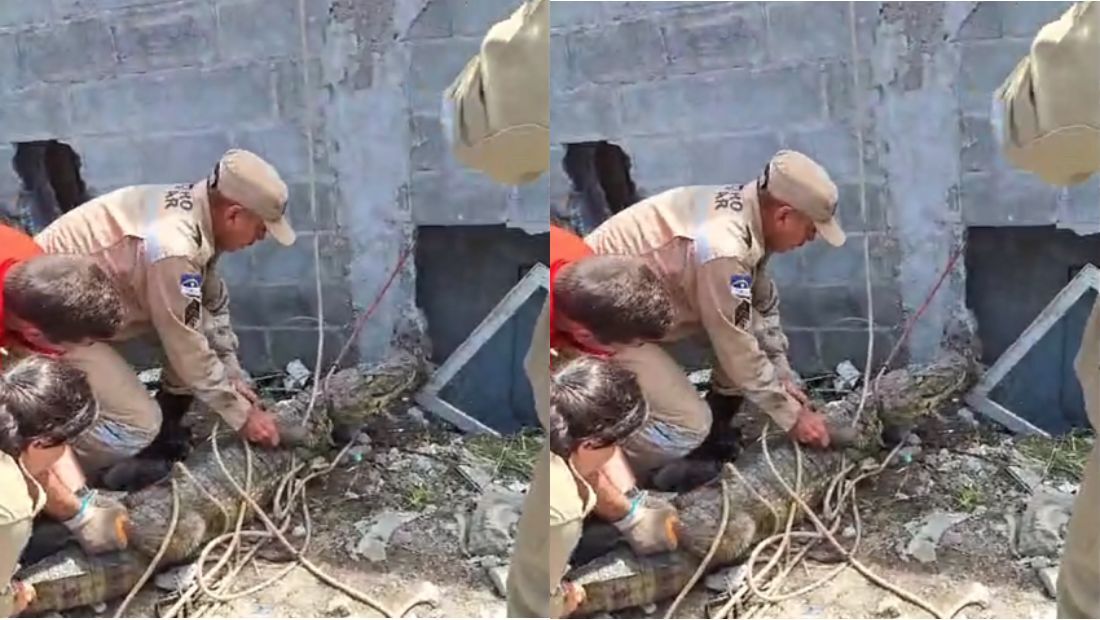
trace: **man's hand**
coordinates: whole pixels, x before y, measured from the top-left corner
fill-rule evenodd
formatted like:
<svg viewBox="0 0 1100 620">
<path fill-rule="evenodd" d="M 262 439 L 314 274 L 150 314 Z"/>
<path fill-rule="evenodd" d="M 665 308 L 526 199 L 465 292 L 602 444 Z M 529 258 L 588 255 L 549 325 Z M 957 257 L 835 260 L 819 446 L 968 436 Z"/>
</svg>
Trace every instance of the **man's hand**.
<svg viewBox="0 0 1100 620">
<path fill-rule="evenodd" d="M 239 431 L 248 441 L 269 447 L 278 447 L 280 439 L 278 428 L 274 416 L 258 406 L 254 406 L 250 411 L 245 423 Z"/>
<path fill-rule="evenodd" d="M 564 582 L 561 584 L 564 602 L 564 616 L 572 615 L 586 600 L 586 593 L 583 586 L 569 582 Z"/>
<path fill-rule="evenodd" d="M 797 400 L 803 407 L 811 407 L 812 403 L 808 397 L 798 384 L 791 379 L 787 378 L 780 380 L 787 393 Z"/>
<path fill-rule="evenodd" d="M 804 406 L 800 411 L 799 417 L 790 431 L 791 436 L 800 443 L 821 448 L 828 448 L 830 439 L 825 417 L 821 414 L 808 407 Z"/>
<path fill-rule="evenodd" d="M 231 379 L 230 382 L 234 389 L 254 406 L 258 406 L 263 403 L 257 394 L 252 388 L 247 381 L 242 378 Z"/>
<path fill-rule="evenodd" d="M 129 514 L 125 507 L 119 502 L 92 491 L 93 495 L 85 500 L 86 504 L 78 514 L 64 523 L 85 551 L 90 554 L 98 554 L 125 549 L 128 545 Z"/>
<path fill-rule="evenodd" d="M 19 615 L 27 609 L 36 599 L 36 591 L 33 585 L 25 583 L 21 581 L 14 581 L 10 584 L 13 595 L 14 610 L 14 615 Z"/>
</svg>

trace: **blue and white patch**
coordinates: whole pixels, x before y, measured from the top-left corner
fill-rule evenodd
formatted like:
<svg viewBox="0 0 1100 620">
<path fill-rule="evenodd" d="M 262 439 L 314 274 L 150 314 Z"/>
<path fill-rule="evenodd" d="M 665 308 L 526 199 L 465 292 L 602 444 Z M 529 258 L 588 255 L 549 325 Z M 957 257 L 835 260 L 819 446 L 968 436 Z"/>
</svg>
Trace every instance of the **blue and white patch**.
<svg viewBox="0 0 1100 620">
<path fill-rule="evenodd" d="M 736 298 L 744 300 L 751 301 L 752 297 L 752 280 L 751 276 L 745 275 L 733 275 L 730 280 L 730 288 L 732 295 Z"/>
<path fill-rule="evenodd" d="M 195 274 L 183 274 L 180 279 L 180 288 L 181 292 L 184 297 L 198 301 L 202 301 L 202 279 L 201 275 Z"/>
</svg>

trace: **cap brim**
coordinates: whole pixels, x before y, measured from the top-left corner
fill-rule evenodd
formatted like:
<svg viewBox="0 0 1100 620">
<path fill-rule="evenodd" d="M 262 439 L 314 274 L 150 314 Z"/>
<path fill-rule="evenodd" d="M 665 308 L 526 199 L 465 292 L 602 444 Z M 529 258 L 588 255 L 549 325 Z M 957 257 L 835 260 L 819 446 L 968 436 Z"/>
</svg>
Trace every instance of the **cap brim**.
<svg viewBox="0 0 1100 620">
<path fill-rule="evenodd" d="M 824 222 L 815 222 L 816 229 L 819 236 L 832 246 L 837 247 L 844 245 L 847 236 L 834 217 Z"/>
<path fill-rule="evenodd" d="M 268 232 L 278 243 L 284 246 L 289 246 L 293 245 L 296 239 L 296 233 L 287 221 L 285 217 L 282 217 L 277 220 L 271 221 L 264 221 Z"/>
</svg>

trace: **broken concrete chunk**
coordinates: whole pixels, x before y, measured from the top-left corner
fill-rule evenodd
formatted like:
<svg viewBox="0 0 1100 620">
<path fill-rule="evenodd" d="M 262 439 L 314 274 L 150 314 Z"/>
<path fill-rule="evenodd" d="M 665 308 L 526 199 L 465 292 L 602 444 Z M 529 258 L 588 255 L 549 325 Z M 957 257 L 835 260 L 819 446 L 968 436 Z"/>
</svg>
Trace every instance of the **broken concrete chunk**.
<svg viewBox="0 0 1100 620">
<path fill-rule="evenodd" d="M 1074 498 L 1069 495 L 1043 486 L 1029 501 L 1019 525 L 1017 540 L 1017 549 L 1020 554 L 1026 556 L 1042 556 L 1053 557 L 1058 554 L 1062 545 Z"/>
<path fill-rule="evenodd" d="M 393 533 L 402 525 L 418 517 L 420 513 L 386 511 L 369 520 L 362 520 L 355 523 L 354 527 L 360 536 L 354 544 L 349 544 L 348 549 L 349 553 L 355 557 L 361 557 L 373 562 L 384 562 L 386 558 L 386 549 Z"/>
<path fill-rule="evenodd" d="M 875 611 L 876 618 L 897 618 L 901 616 L 901 607 L 902 601 L 896 596 L 892 594 L 888 594 L 881 599 L 877 605 Z"/>
<path fill-rule="evenodd" d="M 726 594 L 734 592 L 740 588 L 745 582 L 747 571 L 744 565 L 735 565 L 737 566 L 728 567 L 707 576 L 705 580 L 705 586 L 709 589 L 716 592 Z"/>
<path fill-rule="evenodd" d="M 194 582 L 197 572 L 196 563 L 191 563 L 185 565 L 174 567 L 158 574 L 154 578 L 154 584 L 160 589 L 171 592 L 181 592 L 189 588 Z"/>
<path fill-rule="evenodd" d="M 507 598 L 507 579 L 509 568 L 508 564 L 501 566 L 497 566 L 487 567 L 486 571 L 490 579 L 498 594 L 503 598 Z"/>
<path fill-rule="evenodd" d="M 861 377 L 861 373 L 851 361 L 845 360 L 838 365 L 836 369 L 837 377 L 834 388 L 841 391 L 853 389 Z"/>
<path fill-rule="evenodd" d="M 966 513 L 935 512 L 919 520 L 909 522 L 905 526 L 908 531 L 914 535 L 902 552 L 903 556 L 910 557 L 922 563 L 936 562 L 936 548 L 945 532 L 954 525 L 967 519 L 970 515 Z"/>
<path fill-rule="evenodd" d="M 153 368 L 145 370 L 138 373 L 138 379 L 142 384 L 147 385 L 157 384 L 161 382 L 163 372 L 163 368 Z"/>
<path fill-rule="evenodd" d="M 1056 564 L 1055 566 L 1037 569 L 1038 576 L 1043 585 L 1046 592 L 1051 599 L 1057 599 L 1057 580 L 1059 568 Z"/>
<path fill-rule="evenodd" d="M 339 618 L 351 616 L 352 610 L 351 611 L 352 600 L 344 594 L 337 594 L 334 598 L 330 600 L 325 609 L 325 617 Z"/>
<path fill-rule="evenodd" d="M 289 391 L 299 390 L 303 388 L 311 375 L 310 371 L 301 360 L 295 359 L 288 364 L 286 368 L 287 375 L 284 379 L 284 388 Z"/>
<path fill-rule="evenodd" d="M 504 556 L 508 554 L 512 545 L 515 529 L 518 523 L 523 495 L 497 487 L 493 487 L 482 496 L 472 516 L 469 526 L 467 548 L 470 555 L 489 555 Z"/>
</svg>

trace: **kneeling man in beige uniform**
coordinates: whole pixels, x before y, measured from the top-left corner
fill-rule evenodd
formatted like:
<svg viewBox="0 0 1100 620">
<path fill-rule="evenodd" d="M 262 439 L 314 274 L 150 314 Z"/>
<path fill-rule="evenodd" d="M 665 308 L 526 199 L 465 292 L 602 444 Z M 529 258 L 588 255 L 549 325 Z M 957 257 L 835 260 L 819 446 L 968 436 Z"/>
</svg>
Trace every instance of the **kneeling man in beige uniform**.
<svg viewBox="0 0 1100 620">
<path fill-rule="evenodd" d="M 214 268 L 219 254 L 243 249 L 271 234 L 282 245 L 292 245 L 296 236 L 286 220 L 287 187 L 273 167 L 252 152 L 231 149 L 217 162 L 209 177 L 192 184 L 135 186 L 120 189 L 95 199 L 61 216 L 35 238 L 46 253 L 91 255 L 112 276 L 123 295 L 125 320 L 114 341 L 123 341 L 155 331 L 167 359 L 161 389 L 154 402 L 130 366 L 109 343 L 68 349 L 64 359 L 85 372 L 101 409 L 97 422 L 74 442 L 73 446 L 83 466 L 91 475 L 139 453 L 157 438 L 163 422 L 176 424 L 189 405 L 193 394 L 248 440 L 273 447 L 280 440 L 275 422 L 246 382 L 236 355 L 237 342 L 230 327 L 228 290 Z"/>
<path fill-rule="evenodd" d="M 823 416 L 812 408 L 787 360 L 787 340 L 780 327 L 777 291 L 765 268 L 769 255 L 794 250 L 819 235 L 833 246 L 843 245 L 846 236 L 836 221 L 837 188 L 823 168 L 801 152 L 781 151 L 770 160 L 759 178 L 745 185 L 680 187 L 661 193 L 619 212 L 586 237 L 585 241 L 597 254 L 625 254 L 643 257 L 663 278 L 674 299 L 675 322 L 664 342 L 676 341 L 705 332 L 717 358 L 712 380 L 713 403 L 724 403 L 723 411 L 713 411 L 722 433 L 735 412 L 735 397 L 745 397 L 800 442 L 825 447 L 830 441 Z M 635 372 L 650 408 L 650 422 L 622 446 L 639 475 L 694 452 L 710 435 L 713 408 L 700 398 L 682 369 L 659 344 L 646 344 L 616 354 L 615 359 Z"/>
</svg>

